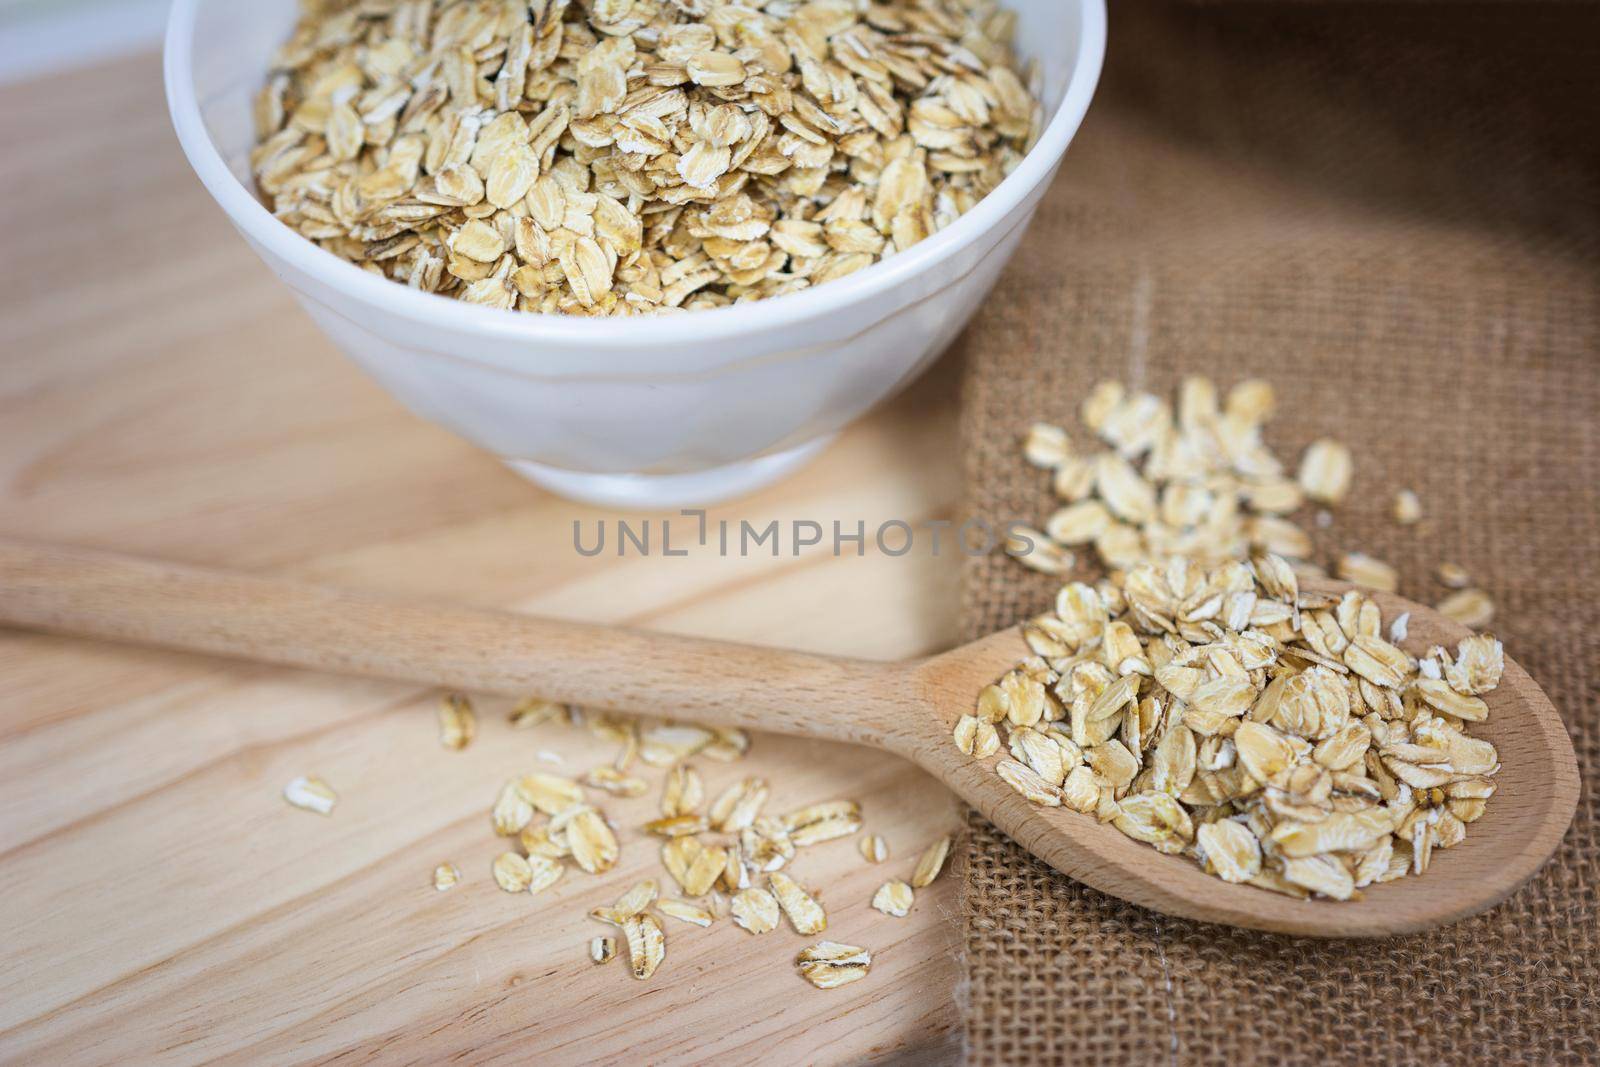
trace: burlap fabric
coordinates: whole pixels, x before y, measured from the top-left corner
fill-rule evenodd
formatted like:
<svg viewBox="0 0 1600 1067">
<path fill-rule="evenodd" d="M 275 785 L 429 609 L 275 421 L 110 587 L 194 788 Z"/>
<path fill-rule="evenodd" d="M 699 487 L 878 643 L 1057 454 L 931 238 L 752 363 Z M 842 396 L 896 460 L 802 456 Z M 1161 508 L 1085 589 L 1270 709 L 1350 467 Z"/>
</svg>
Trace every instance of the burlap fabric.
<svg viewBox="0 0 1600 1067">
<path fill-rule="evenodd" d="M 1073 424 L 1081 391 L 1106 376 L 1167 393 L 1182 374 L 1271 378 L 1282 401 L 1269 437 L 1289 458 L 1321 434 L 1345 439 L 1358 458 L 1357 497 L 1316 534 L 1320 551 L 1359 547 L 1401 567 L 1404 591 L 1426 600 L 1444 594 L 1429 574 L 1441 559 L 1464 564 L 1499 603 L 1495 629 L 1564 712 L 1586 780 L 1576 821 L 1556 859 L 1526 888 L 1494 912 L 1431 934 L 1383 942 L 1323 942 L 1267 936 L 1157 916 L 1055 876 L 973 815 L 963 854 L 968 1049 L 972 1063 L 1211 1064 L 1600 1063 L 1600 832 L 1592 783 L 1600 764 L 1600 169 L 1595 166 L 1600 17 L 1569 5 L 1161 5 L 1149 0 L 1115 0 L 1107 80 L 1015 267 L 968 335 L 964 434 L 970 509 L 995 520 L 1045 516 L 1052 506 L 1045 477 L 1017 457 L 1018 434 L 1033 419 Z M 974 637 L 1048 606 L 1055 585 L 999 556 L 972 562 L 966 579 L 965 628 Z M 1399 528 L 1388 515 L 1393 491 L 1416 488 L 1426 513 L 1419 527 Z"/>
</svg>

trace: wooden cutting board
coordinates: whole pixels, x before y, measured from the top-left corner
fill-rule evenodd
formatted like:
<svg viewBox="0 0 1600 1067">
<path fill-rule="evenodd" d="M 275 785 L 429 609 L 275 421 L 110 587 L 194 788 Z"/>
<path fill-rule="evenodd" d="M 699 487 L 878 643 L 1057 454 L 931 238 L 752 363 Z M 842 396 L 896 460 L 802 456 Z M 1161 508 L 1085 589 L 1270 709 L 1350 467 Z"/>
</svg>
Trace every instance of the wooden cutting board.
<svg viewBox="0 0 1600 1067">
<path fill-rule="evenodd" d="M 612 757 L 612 747 L 571 726 L 512 731 L 505 701 L 480 700 L 481 735 L 462 753 L 441 748 L 433 718 L 437 694 L 394 686 L 10 633 L 0 634 L 0 890 L 7 938 L 0 970 L 0 1061 L 36 1063 L 361 1060 L 675 1063 L 941 1061 L 955 1056 L 953 880 L 922 890 L 908 919 L 885 918 L 867 904 L 885 877 L 908 877 L 918 851 L 959 822 L 950 795 L 911 766 L 867 751 L 759 735 L 742 764 L 698 763 L 711 791 L 748 774 L 769 779 L 774 810 L 845 796 L 862 802 L 868 830 L 888 838 L 893 859 L 874 868 L 847 838 L 804 850 L 790 872 L 823 892 L 832 937 L 874 950 L 870 978 L 841 990 L 815 991 L 796 975 L 791 958 L 809 942 L 786 929 L 756 939 L 723 920 L 704 930 L 669 919 L 667 961 L 650 983 L 586 959 L 587 939 L 607 930 L 585 917 L 641 876 L 661 876 L 655 845 L 633 828 L 654 813 L 661 772 L 647 768 L 652 794 L 604 806 L 623 829 L 623 863 L 604 878 L 573 871 L 540 897 L 506 895 L 492 884 L 489 806 L 505 778 L 537 768 L 581 772 Z M 464 443 L 409 415 L 335 353 L 231 230 L 187 169 L 167 123 L 154 55 L 0 89 L 0 226 L 8 255 L 0 258 L 0 533 L 604 621 L 871 657 L 914 656 L 954 641 L 956 558 L 805 553 L 798 557 L 583 558 L 572 547 L 572 525 L 616 518 L 543 495 Z M 711 512 L 712 521 L 949 519 L 956 505 L 952 378 L 947 367 L 847 434 L 809 470 L 766 493 Z M 286 807 L 280 790 L 294 775 L 323 775 L 343 798 L 328 819 Z M 465 882 L 446 894 L 431 888 L 432 867 L 451 860 Z"/>
</svg>

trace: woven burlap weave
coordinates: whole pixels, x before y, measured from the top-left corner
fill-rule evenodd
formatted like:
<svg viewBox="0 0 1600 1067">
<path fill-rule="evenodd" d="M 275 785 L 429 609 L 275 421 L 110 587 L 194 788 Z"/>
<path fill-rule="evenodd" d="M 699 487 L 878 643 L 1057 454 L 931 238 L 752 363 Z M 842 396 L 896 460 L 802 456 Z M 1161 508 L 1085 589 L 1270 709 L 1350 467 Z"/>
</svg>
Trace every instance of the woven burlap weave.
<svg viewBox="0 0 1600 1067">
<path fill-rule="evenodd" d="M 1058 877 L 973 815 L 963 852 L 968 1052 L 973 1063 L 1213 1064 L 1600 1063 L 1600 827 L 1591 783 L 1600 765 L 1600 169 L 1595 166 L 1600 18 L 1568 5 L 1162 5 L 1146 0 L 1115 0 L 1107 80 L 1015 266 L 967 336 L 963 435 L 971 511 L 995 520 L 1045 517 L 1053 507 L 1045 476 L 1020 461 L 1018 435 L 1034 419 L 1073 425 L 1082 390 L 1105 377 L 1168 393 L 1182 374 L 1272 379 L 1282 402 L 1268 438 L 1289 458 L 1323 434 L 1346 440 L 1357 457 L 1356 497 L 1316 533 L 1320 554 L 1357 547 L 1398 565 L 1407 594 L 1430 601 L 1446 592 L 1429 575 L 1443 559 L 1465 565 L 1499 604 L 1494 629 L 1562 709 L 1586 779 L 1576 821 L 1555 860 L 1501 908 L 1443 931 L 1384 942 L 1329 942 L 1266 936 L 1159 916 Z M 1055 584 L 1000 556 L 972 562 L 964 591 L 967 635 L 984 634 L 1049 605 Z M 1408 529 L 1389 518 L 1393 491 L 1416 489 L 1426 518 Z"/>
</svg>

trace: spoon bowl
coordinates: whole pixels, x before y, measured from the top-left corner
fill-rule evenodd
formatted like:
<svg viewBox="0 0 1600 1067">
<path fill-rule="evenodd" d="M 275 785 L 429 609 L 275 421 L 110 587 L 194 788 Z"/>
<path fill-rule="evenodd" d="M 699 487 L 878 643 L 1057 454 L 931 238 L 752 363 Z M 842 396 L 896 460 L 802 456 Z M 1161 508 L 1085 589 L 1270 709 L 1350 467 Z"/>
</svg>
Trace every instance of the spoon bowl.
<svg viewBox="0 0 1600 1067">
<path fill-rule="evenodd" d="M 1508 657 L 1500 686 L 1485 696 L 1490 715 L 1471 732 L 1495 745 L 1502 763 L 1488 808 L 1460 846 L 1436 852 L 1425 875 L 1371 886 L 1351 901 L 1301 900 L 1208 876 L 1187 857 L 1165 855 L 1086 814 L 1031 804 L 994 773 L 1001 753 L 980 762 L 958 751 L 950 736 L 957 719 L 974 706 L 978 693 L 1030 653 L 1016 629 L 1004 631 L 930 658 L 898 664 L 876 663 L 381 596 L 52 546 L 0 541 L 0 624 L 318 669 L 632 711 L 874 746 L 913 761 L 942 781 L 1029 852 L 1071 878 L 1136 904 L 1185 918 L 1309 937 L 1377 937 L 1427 930 L 1491 908 L 1524 884 L 1557 849 L 1574 813 L 1580 787 L 1574 750 L 1557 712 L 1526 672 Z M 1410 612 L 1408 652 L 1453 645 L 1472 632 L 1432 610 L 1389 594 L 1372 593 L 1386 619 Z M 1349 587 L 1325 582 L 1315 590 L 1334 593 Z"/>
<path fill-rule="evenodd" d="M 1021 846 L 1067 876 L 1112 895 L 1171 915 L 1266 931 L 1315 937 L 1374 937 L 1413 933 L 1451 923 L 1495 906 L 1526 882 L 1557 849 L 1574 815 L 1580 785 L 1573 746 L 1555 708 L 1522 667 L 1508 657 L 1499 687 L 1483 696 L 1490 709 L 1487 721 L 1472 724 L 1471 733 L 1492 743 L 1501 757 L 1495 794 L 1460 846 L 1434 851 L 1426 874 L 1366 887 L 1355 901 L 1300 900 L 1243 884 L 1231 884 L 1206 873 L 1189 857 L 1163 854 L 1089 815 L 1031 804 L 998 777 L 993 767 L 1008 755 L 1005 749 L 981 762 L 961 753 L 950 740 L 956 718 L 970 710 L 976 694 L 1028 654 L 1015 630 L 989 636 L 916 665 L 913 670 L 937 715 L 913 744 L 897 737 L 889 746 L 941 780 Z M 1415 656 L 1438 644 L 1450 648 L 1473 631 L 1434 611 L 1391 594 L 1368 592 L 1387 620 L 1410 611 L 1409 637 L 1399 644 Z M 1326 581 L 1307 587 L 1342 594 L 1350 586 Z"/>
</svg>

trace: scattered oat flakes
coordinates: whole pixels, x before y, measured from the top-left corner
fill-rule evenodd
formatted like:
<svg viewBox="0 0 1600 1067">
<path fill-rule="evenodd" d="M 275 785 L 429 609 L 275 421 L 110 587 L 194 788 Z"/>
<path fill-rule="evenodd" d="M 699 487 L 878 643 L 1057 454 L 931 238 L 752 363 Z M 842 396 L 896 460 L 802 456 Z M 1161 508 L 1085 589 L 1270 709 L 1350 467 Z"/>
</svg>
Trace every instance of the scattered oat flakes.
<svg viewBox="0 0 1600 1067">
<path fill-rule="evenodd" d="M 866 977 L 871 964 L 871 954 L 865 949 L 829 941 L 823 941 L 797 954 L 796 963 L 803 977 L 820 989 L 835 988 Z"/>
<path fill-rule="evenodd" d="M 796 929 L 812 935 L 826 928 L 826 914 L 813 896 L 792 879 L 776 872 L 795 856 L 798 848 L 854 833 L 861 828 L 860 806 L 849 799 L 818 803 L 781 815 L 761 814 L 768 790 L 764 782 L 746 778 L 722 793 L 704 815 L 698 812 L 706 797 L 699 775 L 681 759 L 697 754 L 721 761 L 739 758 L 750 746 L 744 732 L 594 713 L 574 717 L 598 737 L 623 746 L 617 764 L 588 771 L 582 782 L 556 774 L 536 773 L 515 778 L 501 789 L 492 812 L 496 833 L 515 839 L 522 852 L 504 852 L 492 865 L 496 883 L 509 892 L 538 892 L 556 883 L 570 864 L 597 875 L 617 865 L 620 848 L 604 812 L 584 799 L 584 785 L 615 796 L 638 797 L 642 780 L 622 769 L 636 753 L 643 763 L 665 767 L 661 804 L 664 815 L 648 827 L 664 837 L 660 861 L 682 890 L 683 899 L 660 899 L 656 881 L 637 882 L 612 905 L 591 908 L 590 917 L 624 931 L 636 976 L 650 977 L 665 952 L 661 915 L 708 927 L 725 909 L 738 925 L 755 934 L 773 931 L 786 912 Z M 617 952 L 616 939 L 601 938 L 591 944 L 591 958 L 602 963 Z M 752 877 L 772 874 L 771 890 L 752 885 Z"/>
<path fill-rule="evenodd" d="M 1308 494 L 1261 439 L 1275 406 L 1271 385 L 1261 381 L 1242 381 L 1222 401 L 1213 382 L 1189 377 L 1179 388 L 1176 408 L 1150 393 L 1130 392 L 1117 382 L 1101 382 L 1082 403 L 1081 422 L 1104 446 L 1092 451 L 1077 452 L 1062 429 L 1034 427 L 1024 445 L 1030 463 L 1052 468 L 1052 486 L 1065 505 L 1046 520 L 1044 532 L 1025 531 L 1040 558 L 1021 557 L 1036 569 L 1059 574 L 1071 566 L 1069 547 L 1085 546 L 1109 569 L 1125 569 L 1147 559 L 1179 554 L 1207 563 L 1244 558 L 1254 549 L 1303 560 L 1313 549 L 1307 532 L 1287 517 L 1301 507 Z M 1310 456 L 1306 475 L 1325 496 L 1340 487 L 1326 482 L 1344 477 L 1341 447 L 1324 441 Z M 1015 555 L 1024 545 L 1013 542 L 1008 548 Z"/>
<path fill-rule="evenodd" d="M 433 873 L 433 884 L 435 889 L 442 892 L 455 887 L 460 881 L 460 872 L 452 863 L 444 863 L 435 867 Z"/>
<path fill-rule="evenodd" d="M 887 915 L 895 917 L 906 917 L 914 901 L 914 894 L 911 886 L 899 880 L 891 880 L 883 884 L 876 892 L 871 902 L 873 908 Z"/>
<path fill-rule="evenodd" d="M 438 718 L 441 744 L 446 748 L 456 750 L 464 749 L 476 735 L 476 717 L 470 701 L 462 694 L 448 694 L 441 701 L 438 711 Z"/>
<path fill-rule="evenodd" d="M 932 883 L 943 870 L 952 842 L 949 835 L 941 838 L 928 848 L 920 857 L 911 880 L 911 885 L 916 888 L 922 888 Z"/>
<path fill-rule="evenodd" d="M 338 799 L 337 795 L 325 781 L 315 776 L 303 776 L 292 779 L 284 788 L 283 795 L 286 801 L 292 806 L 326 816 L 330 815 Z"/>
</svg>

